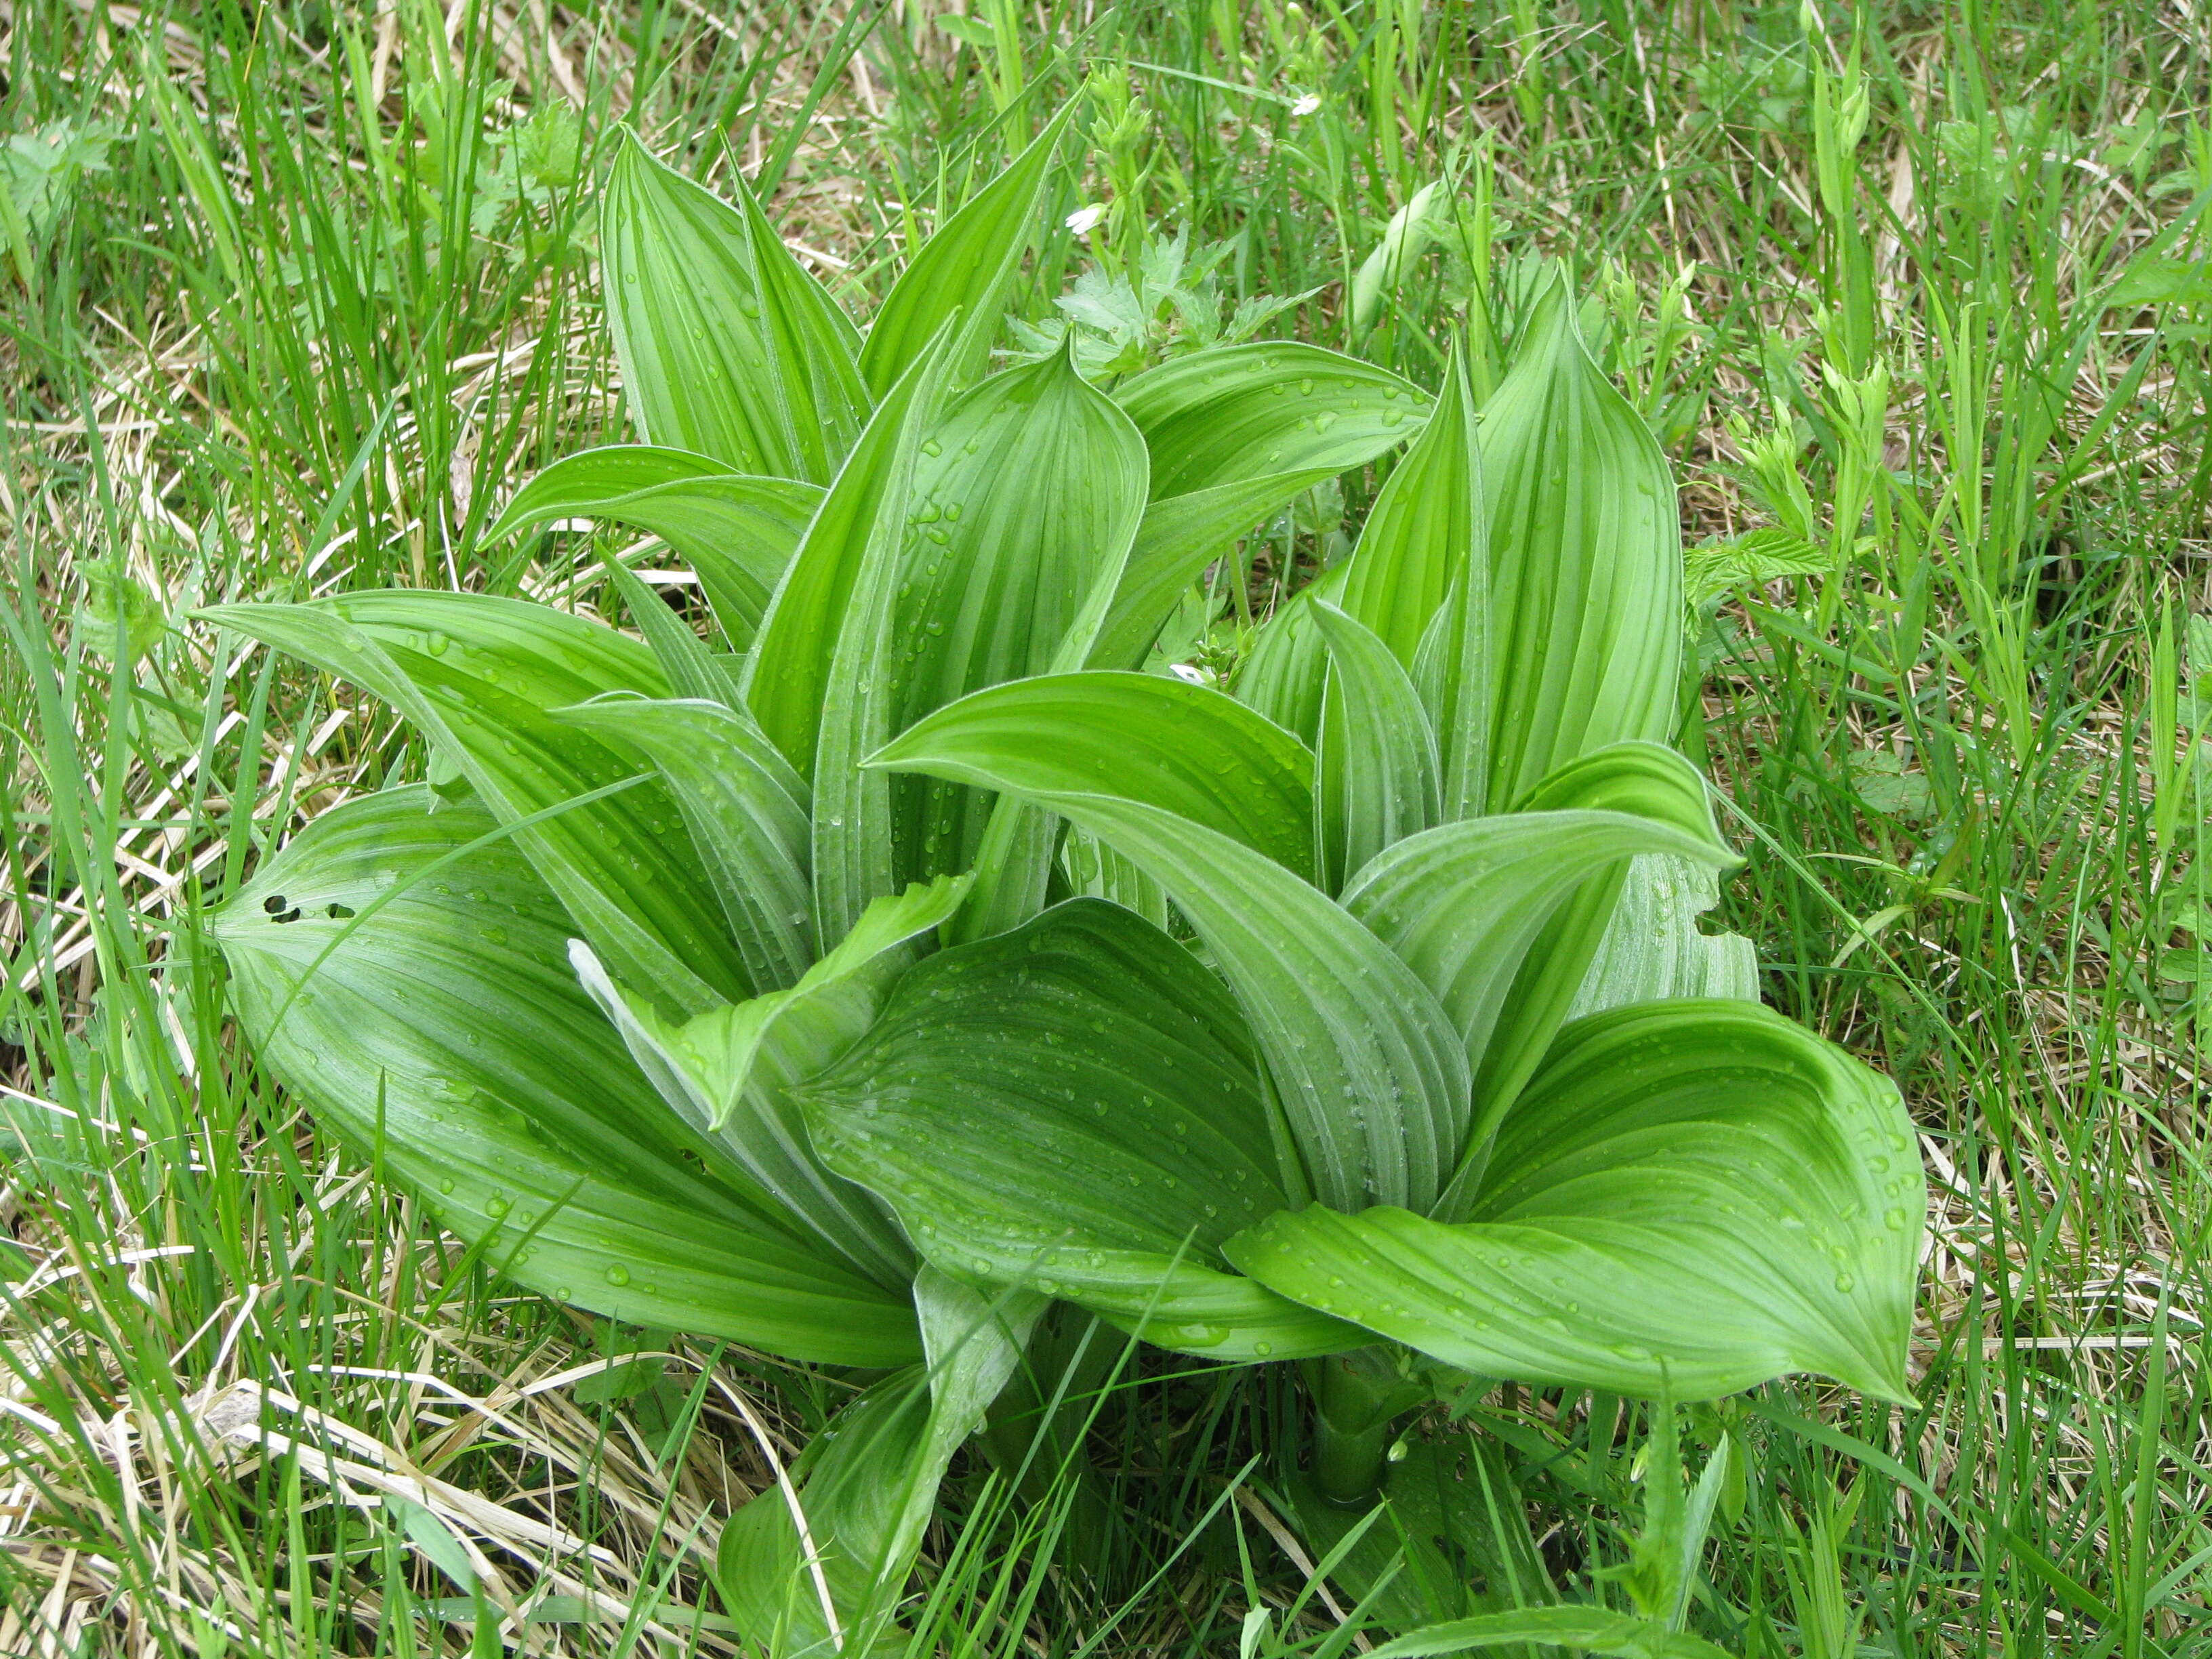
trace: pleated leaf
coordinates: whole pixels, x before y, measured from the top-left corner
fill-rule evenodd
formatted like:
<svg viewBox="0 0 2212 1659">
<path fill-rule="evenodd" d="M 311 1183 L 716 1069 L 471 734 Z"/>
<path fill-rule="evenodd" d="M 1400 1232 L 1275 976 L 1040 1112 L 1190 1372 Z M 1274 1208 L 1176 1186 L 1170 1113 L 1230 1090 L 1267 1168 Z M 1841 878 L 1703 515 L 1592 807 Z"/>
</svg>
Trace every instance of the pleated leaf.
<svg viewBox="0 0 2212 1659">
<path fill-rule="evenodd" d="M 1515 365 L 1482 410 L 1481 453 L 1490 514 L 1490 811 L 1508 810 L 1558 765 L 1620 739 L 1665 739 L 1673 724 L 1682 629 L 1664 620 L 1679 617 L 1682 606 L 1680 533 L 1674 491 L 1665 459 L 1644 420 L 1607 380 L 1577 337 L 1569 294 L 1556 283 L 1537 303 Z"/>
<path fill-rule="evenodd" d="M 801 1239 L 723 1152 L 668 1114 L 570 975 L 562 952 L 569 920 L 513 845 L 489 815 L 471 805 L 441 805 L 421 786 L 355 799 L 317 818 L 211 917 L 241 1024 L 263 1064 L 352 1145 L 422 1194 L 441 1221 L 520 1284 L 613 1318 L 720 1336 L 825 1363 L 876 1366 L 910 1362 L 919 1346 L 910 1307 Z"/>
<path fill-rule="evenodd" d="M 635 444 L 588 450 L 555 462 L 517 491 L 486 535 L 493 540 L 529 526 L 575 518 L 605 519 L 659 536 L 696 574 L 726 635 L 740 649 L 749 643 L 823 494 L 820 486 L 792 479 L 746 475 L 707 456 Z"/>
<path fill-rule="evenodd" d="M 1252 1024 L 1310 1188 L 1325 1201 L 1351 1206 L 1381 1201 L 1425 1208 L 1439 1196 L 1467 1123 L 1470 1088 L 1463 1048 L 1431 992 L 1381 941 L 1305 880 L 1247 843 L 1150 802 L 1068 788 L 1064 762 L 1041 744 L 1006 744 L 985 761 L 960 744 L 960 723 L 950 710 L 906 736 L 879 763 L 977 781 L 1055 811 L 1109 844 L 1159 883 L 1206 944 Z"/>
<path fill-rule="evenodd" d="M 736 702 L 736 682 L 684 617 L 675 613 L 653 589 L 616 558 L 604 557 L 602 564 L 638 632 L 643 636 L 675 696 L 731 707 Z"/>
<path fill-rule="evenodd" d="M 1489 806 L 1491 570 L 1474 404 L 1462 342 L 1455 342 L 1437 409 L 1383 488 L 1348 564 L 1342 606 L 1376 632 L 1413 676 L 1437 739 L 1441 811 L 1447 820 L 1476 816 Z"/>
<path fill-rule="evenodd" d="M 1227 989 L 1183 948 L 1129 910 L 1082 898 L 1056 907 L 1014 932 L 937 954 L 906 976 L 867 1035 L 805 1091 L 817 1141 L 830 1164 L 887 1197 L 927 1255 L 948 1273 L 1066 1297 L 1162 1345 L 1226 1359 L 1332 1352 L 1359 1338 L 1222 1270 L 1220 1241 L 1291 1200 L 1279 1177 L 1279 1127 L 1272 1121 L 1244 1021 Z"/>
<path fill-rule="evenodd" d="M 1411 678 L 1381 637 L 1326 600 L 1315 600 L 1310 611 L 1330 657 L 1316 790 L 1326 885 L 1333 891 L 1390 844 L 1433 825 L 1441 816 L 1440 779 L 1435 734 Z"/>
<path fill-rule="evenodd" d="M 1143 433 L 1152 459 L 1151 495 L 1156 501 L 1271 475 L 1319 469 L 1332 476 L 1372 460 L 1410 435 L 1427 412 L 1430 400 L 1419 389 L 1386 369 L 1297 342 L 1260 342 L 1190 353 L 1140 374 L 1117 388 L 1114 396 Z"/>
<path fill-rule="evenodd" d="M 393 707 L 456 764 L 496 817 L 511 823 L 638 774 L 631 761 L 548 711 L 618 690 L 665 697 L 666 679 L 647 647 L 614 630 L 542 605 L 479 595 L 386 590 L 301 605 L 215 607 L 203 614 L 366 689 Z M 679 1012 L 749 996 L 752 987 L 742 955 L 722 927 L 711 881 L 667 791 L 649 775 L 638 785 L 516 831 L 516 842 L 618 979 Z"/>
<path fill-rule="evenodd" d="M 1631 1004 L 1680 998 L 1727 998 L 1758 1001 L 1758 955 L 1751 940 L 1738 934 L 1708 934 L 1697 920 L 1720 902 L 1718 878 L 1713 870 L 1693 861 L 1656 854 L 1632 860 L 1609 925 L 1568 1013 L 1571 1018 Z"/>
<path fill-rule="evenodd" d="M 1079 101 L 1071 100 L 1019 156 L 932 234 L 912 257 L 872 324 L 860 354 L 860 371 L 875 394 L 881 396 L 908 370 L 942 326 L 957 316 L 949 374 L 953 386 L 965 386 L 982 374 L 1006 311 L 1006 301 L 1039 217 L 1042 190 L 1057 143 Z"/>
<path fill-rule="evenodd" d="M 851 325 L 765 224 L 740 179 L 732 179 L 744 205 L 738 209 L 652 157 L 634 137 L 621 145 L 601 203 L 605 306 L 632 416 L 650 443 L 705 454 L 739 472 L 826 483 L 866 419 L 870 402 L 853 356 L 859 340 Z"/>
<path fill-rule="evenodd" d="M 1343 895 L 1342 904 L 1407 963 L 1435 995 L 1463 1042 L 1471 1073 L 1505 1077 L 1508 1089 L 1518 1087 L 1519 1067 L 1487 1065 L 1495 1047 L 1516 1054 L 1533 1045 L 1540 1055 L 1559 1028 L 1563 1011 L 1554 1004 L 1511 1000 L 1516 976 L 1547 940 L 1547 927 L 1588 883 L 1604 880 L 1633 855 L 1662 851 L 1718 865 L 1731 856 L 1660 820 L 1622 811 L 1564 811 L 1508 815 L 1458 822 L 1398 842 L 1361 871 Z M 1514 1098 L 1512 1093 L 1478 1091 L 1475 1115 L 1457 1161 L 1462 1171 L 1486 1152 L 1486 1143 Z M 1454 1209 L 1464 1196 L 1456 1182 L 1443 1212 Z"/>
<path fill-rule="evenodd" d="M 743 711 L 696 700 L 675 701 L 610 696 L 559 712 L 559 719 L 618 748 L 633 750 L 658 769 L 704 862 L 755 988 L 764 994 L 795 983 L 817 956 L 811 910 L 809 792 L 803 779 Z"/>
<path fill-rule="evenodd" d="M 772 599 L 746 665 L 745 697 L 762 728 L 803 775 L 812 776 L 840 631 L 873 542 L 884 544 L 878 562 L 895 562 L 907 513 L 915 459 L 931 416 L 938 380 L 920 367 L 884 396 L 817 508 Z"/>
<path fill-rule="evenodd" d="M 915 958 L 908 941 L 937 927 L 958 908 L 963 883 L 947 878 L 874 902 L 844 940 L 790 988 L 673 1024 L 615 987 L 580 940 L 569 951 L 580 981 L 623 1036 L 638 1065 L 674 1111 L 697 1131 L 714 1139 L 802 1226 L 883 1284 L 903 1284 L 912 1273 L 912 1253 L 873 1195 L 832 1174 L 822 1163 L 807 1135 L 793 1090 L 798 1083 L 836 1060 L 866 1030 L 890 988 Z"/>
<path fill-rule="evenodd" d="M 1768 1011 L 1741 1002 L 1673 1002 L 1612 1011 L 1565 1030 L 1501 1130 L 1491 1170 L 1463 1224 L 1449 1224 L 1391 1208 L 1346 1216 L 1318 1206 L 1270 1218 L 1225 1247 L 1233 1262 L 1280 1292 L 1480 1375 L 1678 1400 L 1717 1397 L 1788 1373 L 1816 1372 L 1882 1399 L 1909 1399 L 1905 1364 L 1926 1194 L 1909 1119 L 1893 1085 L 1832 1045 Z"/>
<path fill-rule="evenodd" d="M 893 805 L 893 781 L 860 764 L 893 732 L 899 698 L 901 656 L 915 644 L 899 636 L 899 588 L 906 580 L 916 474 L 943 388 L 951 337 L 949 327 L 934 349 L 917 361 L 908 377 L 884 398 L 885 410 L 904 404 L 906 410 L 884 470 L 884 478 L 831 644 L 814 757 L 813 864 L 817 933 L 825 943 L 841 939 L 869 904 L 896 891 L 900 883 Z"/>
<path fill-rule="evenodd" d="M 1340 598 L 1348 564 L 1340 563 L 1324 573 L 1279 608 L 1256 630 L 1250 652 L 1241 665 L 1233 686 L 1237 699 L 1291 732 L 1311 748 L 1320 743 L 1328 664 L 1328 651 L 1312 615 L 1314 605 Z"/>
<path fill-rule="evenodd" d="M 1604 861 L 1555 908 L 1518 967 L 1495 1034 L 1476 1073 L 1476 1093 L 1485 1112 L 1493 1115 L 1506 1109 L 1566 1018 L 1609 928 L 1631 866 L 1626 859 Z M 1736 863 L 1715 827 L 1709 789 L 1698 774 L 1680 755 L 1656 743 L 1621 742 L 1586 754 L 1555 769 L 1525 798 L 1527 810 L 1622 811 L 1678 831 L 1684 843 L 1630 849 L 1686 854 L 1711 870 Z"/>
<path fill-rule="evenodd" d="M 1410 672 L 1424 633 L 1485 542 L 1485 526 L 1476 410 L 1462 350 L 1454 347 L 1442 393 L 1425 425 L 1377 495 L 1352 556 L 1342 592 L 1341 609 L 1376 634 Z"/>
<path fill-rule="evenodd" d="M 1334 469 L 1313 468 L 1230 482 L 1148 503 L 1103 627 L 1090 656 L 1089 666 L 1133 669 L 1140 665 L 1156 637 L 1187 592 L 1231 541 L 1279 511 L 1305 490 L 1336 475 Z"/>
<path fill-rule="evenodd" d="M 1066 353 L 989 378 L 957 399 L 930 434 L 917 461 L 911 523 L 893 609 L 891 657 L 878 675 L 890 688 L 884 739 L 970 691 L 1083 664 L 1113 595 L 1144 509 L 1147 461 L 1141 437 L 1113 402 L 1086 384 Z M 893 784 L 894 866 L 900 879 L 918 879 L 975 866 L 993 805 L 988 795 L 934 779 L 906 778 Z"/>
<path fill-rule="evenodd" d="M 988 790 L 1012 774 L 1034 789 L 1107 794 L 1147 802 L 1235 839 L 1304 878 L 1311 875 L 1314 757 L 1295 738 L 1224 695 L 1168 677 L 1103 670 L 1019 680 L 975 693 L 920 721 L 872 758 L 870 765 L 926 773 Z"/>
</svg>

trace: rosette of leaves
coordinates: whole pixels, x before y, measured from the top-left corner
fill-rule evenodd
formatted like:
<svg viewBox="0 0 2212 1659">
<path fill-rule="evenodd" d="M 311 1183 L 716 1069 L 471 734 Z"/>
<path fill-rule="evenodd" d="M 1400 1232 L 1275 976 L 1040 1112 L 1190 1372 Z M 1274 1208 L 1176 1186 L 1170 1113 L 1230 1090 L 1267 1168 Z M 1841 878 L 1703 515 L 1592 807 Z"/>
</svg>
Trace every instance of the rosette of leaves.
<svg viewBox="0 0 2212 1659">
<path fill-rule="evenodd" d="M 1843 1051 L 1753 1000 L 1747 944 L 1698 933 L 1693 883 L 1733 864 L 1696 772 L 1665 745 L 1678 702 L 1682 551 L 1670 477 L 1648 429 L 1583 350 L 1559 285 L 1528 318 L 1514 368 L 1480 415 L 1455 359 L 1435 412 L 1383 487 L 1352 556 L 1270 621 L 1234 696 L 1163 678 L 1089 670 L 1000 684 L 939 707 L 874 754 L 872 767 L 988 791 L 1059 817 L 1110 858 L 1115 880 L 1002 933 L 936 953 L 899 981 L 871 1029 L 801 1091 L 816 1145 L 830 1167 L 884 1198 L 932 1264 L 971 1286 L 1060 1297 L 1170 1349 L 1227 1361 L 1344 1356 L 1316 1366 L 1319 1484 L 1344 1502 L 1372 1493 L 1383 1468 L 1384 1425 L 1410 1402 L 1390 1352 L 1411 1351 L 1468 1374 L 1657 1399 L 1707 1399 L 1800 1371 L 1901 1400 L 1925 1194 L 1910 1121 L 1893 1085 Z"/>
<path fill-rule="evenodd" d="M 963 696 L 1030 677 L 1133 665 L 1197 573 L 1236 535 L 1310 487 L 1393 448 L 1419 428 L 1431 400 L 1388 373 L 1307 345 L 1264 343 L 1195 354 L 1103 393 L 1063 356 L 986 374 L 1066 115 L 913 253 L 865 333 L 791 256 L 739 179 L 726 201 L 624 143 L 601 201 L 606 306 L 638 441 L 559 461 L 518 491 L 492 533 L 588 516 L 659 536 L 696 573 L 714 617 L 708 640 L 619 565 L 608 574 L 637 631 L 515 599 L 394 590 L 203 613 L 349 682 L 395 709 L 431 752 L 433 780 L 350 801 L 308 825 L 213 916 L 241 1025 L 260 1061 L 511 1279 L 595 1313 L 878 1375 L 790 1475 L 738 1513 L 722 1540 L 720 1583 L 741 1629 L 781 1651 L 864 1651 L 885 1632 L 948 1458 L 1012 1372 L 1043 1292 L 938 1269 L 897 1208 L 821 1158 L 799 1085 L 842 1060 L 941 940 L 986 940 L 1036 921 L 1060 883 L 1059 819 L 1012 794 L 864 765 L 868 756 Z"/>
</svg>

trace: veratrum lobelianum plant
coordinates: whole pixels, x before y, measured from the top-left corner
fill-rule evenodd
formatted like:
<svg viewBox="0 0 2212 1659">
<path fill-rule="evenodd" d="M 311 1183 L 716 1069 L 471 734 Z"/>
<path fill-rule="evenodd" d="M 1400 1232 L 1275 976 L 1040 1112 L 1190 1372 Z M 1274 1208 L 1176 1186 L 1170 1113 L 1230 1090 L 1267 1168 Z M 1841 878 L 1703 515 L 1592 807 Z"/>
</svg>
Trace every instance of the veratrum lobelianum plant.
<svg viewBox="0 0 2212 1659">
<path fill-rule="evenodd" d="M 1292 342 L 1197 351 L 1101 392 L 1067 356 L 985 373 L 1066 113 L 915 253 L 865 336 L 788 253 L 739 179 L 733 206 L 624 143 L 602 204 L 605 301 L 639 442 L 572 456 L 520 490 L 493 532 L 589 515 L 658 535 L 700 576 L 720 638 L 706 644 L 627 569 L 609 572 L 642 638 L 539 604 L 400 590 L 206 613 L 381 697 L 425 740 L 434 780 L 351 801 L 309 824 L 214 917 L 243 1026 L 261 1060 L 514 1280 L 586 1310 L 878 1375 L 792 1473 L 726 1529 L 718 1579 L 742 1632 L 784 1653 L 891 1640 L 896 1603 L 950 1456 L 1017 1370 L 1040 1312 L 1055 1297 L 1167 1348 L 1225 1362 L 1344 1356 L 1318 1370 L 1322 1487 L 1346 1499 L 1373 1490 L 1395 1387 L 1344 1386 L 1409 1349 L 1476 1375 L 1698 1399 L 1801 1370 L 1899 1398 L 1924 1191 L 1901 1102 L 1879 1076 L 1753 1000 L 1748 946 L 1695 928 L 1728 854 L 1697 774 L 1667 748 L 1679 679 L 1680 536 L 1663 458 L 1580 347 L 1563 289 L 1536 306 L 1513 368 L 1479 418 L 1456 358 L 1436 400 L 1382 369 Z M 1237 536 L 1309 489 L 1407 440 L 1354 551 L 1264 627 L 1237 696 L 1134 670 L 1189 585 Z"/>
</svg>

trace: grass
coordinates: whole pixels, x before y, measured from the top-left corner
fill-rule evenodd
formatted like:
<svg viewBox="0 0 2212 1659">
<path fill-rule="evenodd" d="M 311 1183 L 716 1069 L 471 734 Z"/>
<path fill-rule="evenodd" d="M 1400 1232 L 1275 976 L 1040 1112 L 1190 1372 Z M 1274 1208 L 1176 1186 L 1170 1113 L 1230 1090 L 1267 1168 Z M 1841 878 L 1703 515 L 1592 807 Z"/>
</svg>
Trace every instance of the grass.
<svg viewBox="0 0 2212 1659">
<path fill-rule="evenodd" d="M 765 8 L 273 3 L 252 11 L 18 0 L 1 10 L 0 488 L 8 532 L 0 652 L 0 1653 L 725 1653 L 704 1563 L 726 1508 L 768 1482 L 851 1382 L 598 1322 L 505 1288 L 258 1075 L 233 1038 L 199 915 L 302 817 L 422 764 L 380 713 L 187 619 L 194 604 L 404 582 L 600 602 L 586 538 L 486 547 L 479 533 L 515 481 L 623 425 L 592 278 L 597 157 L 625 120 L 709 179 L 743 167 L 803 256 L 858 306 L 881 294 L 903 243 L 1017 145 L 1087 70 L 1097 104 L 1054 212 L 1107 206 L 1090 239 L 1048 235 L 1024 301 L 1040 326 L 1075 280 L 1170 278 L 1164 238 L 1182 228 L 1216 305 L 1314 292 L 1271 324 L 1435 381 L 1448 319 L 1469 305 L 1492 374 L 1542 257 L 1569 259 L 1592 299 L 1584 319 L 1674 456 L 1705 604 L 1685 734 L 1726 785 L 1748 864 L 1723 915 L 1760 942 L 1770 999 L 1887 1068 L 1908 1091 L 1938 1194 L 1910 1412 L 1784 1385 L 1693 1416 L 1696 1436 L 1741 1452 L 1741 1486 L 1715 1523 L 1691 1626 L 1745 1655 L 2179 1656 L 2212 1651 L 2206 1084 L 2212 929 L 2201 860 L 2212 688 L 2207 411 L 2212 38 L 2185 8 L 2006 1 L 1819 12 L 1735 3 L 1182 5 Z M 952 1484 L 923 1578 L 916 1650 L 964 1655 L 1358 1652 L 1358 1574 L 1318 1578 L 1279 1493 L 1299 1420 L 1283 1375 L 1209 1372 L 1119 1352 L 1091 1433 L 1117 1522 L 1073 1523 L 1067 1488 L 1020 1503 L 975 1469 Z M 1558 1583 L 1588 1595 L 1633 1543 L 1638 1413 L 1614 1400 L 1500 1389 L 1469 1407 Z M 1260 533 L 1187 618 L 1200 660 L 1232 663 L 1247 617 L 1328 548 L 1340 507 L 1322 499 Z M 1433 236 L 1356 319 L 1346 294 L 1399 208 L 1447 173 Z M 1123 325 L 1139 352 L 1193 325 L 1170 301 Z"/>
</svg>

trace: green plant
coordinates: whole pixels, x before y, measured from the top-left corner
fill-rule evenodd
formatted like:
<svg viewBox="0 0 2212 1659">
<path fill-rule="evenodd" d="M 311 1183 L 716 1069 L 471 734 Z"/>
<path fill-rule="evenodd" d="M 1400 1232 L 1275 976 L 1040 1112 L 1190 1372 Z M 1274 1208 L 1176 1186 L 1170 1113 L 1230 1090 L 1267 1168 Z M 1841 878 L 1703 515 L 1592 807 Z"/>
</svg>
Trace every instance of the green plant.
<svg viewBox="0 0 2212 1659">
<path fill-rule="evenodd" d="M 1243 701 L 1163 678 L 1090 671 L 978 690 L 905 730 L 872 764 L 990 790 L 1060 816 L 1163 894 L 1196 938 L 1187 949 L 1130 904 L 1079 899 L 915 966 L 845 1056 L 804 1088 L 815 1140 L 832 1167 L 887 1197 L 925 1255 L 951 1276 L 1066 1298 L 1170 1348 L 1224 1359 L 1319 1358 L 1395 1343 L 1470 1375 L 1705 1399 L 1802 1370 L 1901 1401 L 1924 1192 L 1903 1105 L 1886 1079 L 1752 1000 L 1743 942 L 1700 935 L 1684 880 L 1729 864 L 1698 775 L 1668 748 L 1679 646 L 1680 550 L 1663 459 L 1577 342 L 1564 289 L 1553 286 L 1528 323 L 1518 359 L 1480 420 L 1456 358 L 1439 406 L 1377 500 L 1353 554 L 1272 620 L 1243 676 Z M 1405 1364 L 1370 1361 L 1316 1370 L 1318 1496 L 1357 1504 L 1381 1487 L 1389 1419 L 1407 1408 Z"/>
<path fill-rule="evenodd" d="M 792 1647 L 869 1640 L 888 1620 L 948 1457 L 1009 1376 L 1041 1299 L 1025 1291 L 983 1296 L 927 1267 L 880 1200 L 825 1168 L 799 1119 L 795 1085 L 841 1055 L 933 936 L 985 937 L 1030 920 L 1046 903 L 1057 848 L 1050 821 L 1017 802 L 861 765 L 889 738 L 963 693 L 1026 675 L 1139 659 L 1200 568 L 1240 529 L 1401 441 L 1425 401 L 1397 378 L 1310 346 L 1267 343 L 1193 354 L 1109 399 L 1081 380 L 1068 354 L 981 377 L 1061 126 L 1059 122 L 917 252 L 863 338 L 790 256 L 741 185 L 734 208 L 628 146 L 616 161 L 602 206 L 610 319 L 641 444 L 582 453 L 545 471 L 512 500 L 494 532 L 587 514 L 657 532 L 699 572 L 725 649 L 712 648 L 618 562 L 608 574 L 644 637 L 520 599 L 398 590 L 204 613 L 346 678 L 401 713 L 430 751 L 430 780 L 347 803 L 301 834 L 214 916 L 241 1019 L 267 1066 L 429 1201 L 476 1252 L 523 1284 L 619 1320 L 732 1338 L 799 1359 L 885 1370 L 789 1480 L 741 1513 L 722 1541 L 725 1594 L 743 1629 Z"/>
<path fill-rule="evenodd" d="M 519 491 L 493 532 L 590 515 L 659 535 L 698 572 L 723 649 L 713 648 L 619 562 L 608 574 L 643 637 L 522 600 L 398 591 L 203 613 L 351 681 L 398 710 L 431 752 L 431 780 L 348 803 L 295 837 L 215 918 L 242 1019 L 263 1060 L 518 1281 L 617 1319 L 736 1338 L 798 1358 L 887 1371 L 724 1537 L 722 1584 L 742 1628 L 793 1650 L 882 1635 L 951 1454 L 1010 1376 L 1044 1302 L 1062 1298 L 1164 1346 L 1216 1359 L 1310 1361 L 1320 1500 L 1359 1504 L 1381 1489 L 1391 1421 L 1433 1391 L 1409 1352 L 1462 1373 L 1702 1399 L 1801 1370 L 1899 1399 L 1923 1195 L 1902 1104 L 1882 1079 L 1751 1000 L 1747 945 L 1695 927 L 1726 848 L 1696 772 L 1666 747 L 1677 706 L 1682 575 L 1671 481 L 1650 433 L 1580 348 L 1563 285 L 1545 291 L 1481 419 L 1456 352 L 1439 401 L 1354 360 L 1288 342 L 1200 349 L 1100 392 L 1065 351 L 983 374 L 1066 114 L 916 252 L 864 337 L 788 254 L 741 183 L 735 207 L 625 147 L 601 204 L 609 315 L 641 443 L 573 456 Z M 1135 668 L 1197 574 L 1254 522 L 1413 434 L 1352 551 L 1264 626 L 1236 697 Z"/>
</svg>

